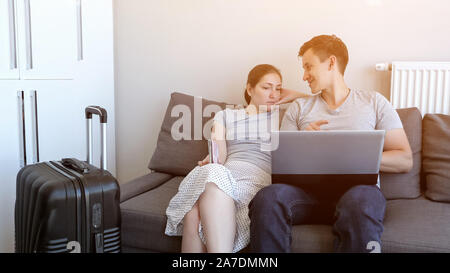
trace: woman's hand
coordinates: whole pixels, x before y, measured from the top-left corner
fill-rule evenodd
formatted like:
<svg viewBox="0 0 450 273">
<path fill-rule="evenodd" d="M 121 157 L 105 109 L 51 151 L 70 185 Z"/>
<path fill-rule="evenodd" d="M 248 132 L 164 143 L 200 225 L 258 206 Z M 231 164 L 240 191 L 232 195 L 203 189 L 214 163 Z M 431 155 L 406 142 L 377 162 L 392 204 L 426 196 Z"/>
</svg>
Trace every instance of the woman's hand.
<svg viewBox="0 0 450 273">
<path fill-rule="evenodd" d="M 201 166 L 203 166 L 210 163 L 209 156 L 208 154 L 202 161 L 198 161 L 198 165 Z"/>
<path fill-rule="evenodd" d="M 310 95 L 293 90 L 286 89 L 282 88 L 280 94 L 280 100 L 274 104 L 280 105 L 278 104 L 283 104 L 292 102 L 294 100 L 302 97 L 306 97 L 310 96 Z"/>
</svg>

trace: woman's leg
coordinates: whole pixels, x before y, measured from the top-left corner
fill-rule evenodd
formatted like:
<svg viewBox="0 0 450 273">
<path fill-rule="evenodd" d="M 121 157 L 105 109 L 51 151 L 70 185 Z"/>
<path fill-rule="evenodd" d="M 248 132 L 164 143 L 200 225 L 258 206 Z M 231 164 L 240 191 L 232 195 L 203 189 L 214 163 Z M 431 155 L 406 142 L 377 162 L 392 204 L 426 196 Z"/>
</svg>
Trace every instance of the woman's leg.
<svg viewBox="0 0 450 273">
<path fill-rule="evenodd" d="M 199 198 L 200 217 L 206 238 L 206 247 L 208 252 L 218 253 L 219 252 L 223 252 L 232 253 L 236 231 L 236 216 L 234 200 L 213 183 L 206 183 L 205 190 Z"/>
<path fill-rule="evenodd" d="M 183 253 L 202 253 L 206 252 L 206 247 L 200 239 L 198 231 L 200 220 L 198 201 L 194 205 L 192 209 L 186 214 L 183 220 L 183 231 L 181 251 Z"/>
</svg>

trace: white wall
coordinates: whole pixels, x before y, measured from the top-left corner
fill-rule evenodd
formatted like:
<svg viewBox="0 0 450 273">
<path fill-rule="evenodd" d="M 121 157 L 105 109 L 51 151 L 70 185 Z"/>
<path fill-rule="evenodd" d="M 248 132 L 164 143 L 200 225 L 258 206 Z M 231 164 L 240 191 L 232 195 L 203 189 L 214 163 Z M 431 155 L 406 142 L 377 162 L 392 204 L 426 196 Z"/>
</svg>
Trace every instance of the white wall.
<svg viewBox="0 0 450 273">
<path fill-rule="evenodd" d="M 243 90 L 248 72 L 256 64 L 269 63 L 278 67 L 284 76 L 284 87 L 310 92 L 306 85 L 301 81 L 302 71 L 297 55 L 300 46 L 314 36 L 322 34 L 335 34 L 347 44 L 350 57 L 345 78 L 351 88 L 378 91 L 389 98 L 389 72 L 375 72 L 374 65 L 379 62 L 402 61 L 450 61 L 450 0 L 425 1 L 421 0 L 318 0 L 314 1 L 282 0 L 115 0 L 116 131 L 118 180 L 123 183 L 148 172 L 147 165 L 156 145 L 156 140 L 171 92 L 178 91 L 217 100 L 235 103 L 243 103 Z"/>
</svg>

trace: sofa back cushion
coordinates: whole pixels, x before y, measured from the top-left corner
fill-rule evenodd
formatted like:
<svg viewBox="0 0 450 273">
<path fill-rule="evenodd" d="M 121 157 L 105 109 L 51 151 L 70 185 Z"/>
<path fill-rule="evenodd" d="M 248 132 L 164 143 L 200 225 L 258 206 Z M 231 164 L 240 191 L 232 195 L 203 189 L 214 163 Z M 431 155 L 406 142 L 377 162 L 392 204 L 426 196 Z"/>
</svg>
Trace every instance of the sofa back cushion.
<svg viewBox="0 0 450 273">
<path fill-rule="evenodd" d="M 225 108 L 226 103 L 208 100 L 181 93 L 173 92 L 165 115 L 158 138 L 156 148 L 148 166 L 151 169 L 156 171 L 170 174 L 183 176 L 188 174 L 197 164 L 201 160 L 208 154 L 207 140 L 210 136 L 212 121 L 215 113 Z"/>
<path fill-rule="evenodd" d="M 380 173 L 380 187 L 386 199 L 418 198 L 421 194 L 420 180 L 421 162 L 422 140 L 422 117 L 420 112 L 416 107 L 410 108 L 397 109 L 397 111 L 401 120 L 410 145 L 413 153 L 413 167 L 411 171 L 407 173 Z"/>
<path fill-rule="evenodd" d="M 426 114 L 423 120 L 423 171 L 426 182 L 426 190 L 425 195 L 429 198 L 435 201 L 450 202 L 450 116 L 441 114 Z"/>
</svg>

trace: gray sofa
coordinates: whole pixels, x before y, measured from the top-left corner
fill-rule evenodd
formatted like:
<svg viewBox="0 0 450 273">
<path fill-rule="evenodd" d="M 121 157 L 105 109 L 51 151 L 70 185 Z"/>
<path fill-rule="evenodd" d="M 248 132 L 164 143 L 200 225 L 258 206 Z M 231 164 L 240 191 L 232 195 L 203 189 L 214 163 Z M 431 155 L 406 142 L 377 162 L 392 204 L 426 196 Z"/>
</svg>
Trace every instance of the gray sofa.
<svg viewBox="0 0 450 273">
<path fill-rule="evenodd" d="M 397 109 L 402 121 L 413 152 L 414 166 L 410 173 L 396 174 L 381 173 L 381 189 L 387 200 L 382 241 L 382 252 L 450 252 L 450 115 L 427 114 L 423 119 L 417 108 Z M 164 234 L 166 219 L 165 211 L 171 198 L 175 194 L 182 179 L 207 153 L 207 145 L 205 140 L 183 140 L 175 141 L 171 136 L 172 125 L 178 120 L 180 116 L 172 117 L 171 112 L 174 106 L 181 104 L 188 106 L 194 114 L 193 106 L 201 104 L 204 110 L 208 105 L 217 105 L 221 108 L 226 107 L 225 103 L 196 98 L 182 93 L 172 93 L 158 139 L 156 149 L 149 163 L 150 173 L 121 185 L 122 240 L 123 252 L 179 252 L 181 248 L 181 237 L 171 237 Z M 333 252 L 333 238 L 330 225 L 298 225 L 293 227 L 292 240 L 292 252 Z M 206 115 L 202 120 L 202 126 L 206 124 L 212 118 Z M 191 137 L 193 138 L 195 129 L 192 113 Z"/>
</svg>

